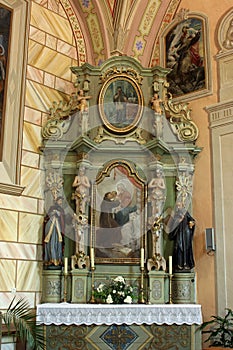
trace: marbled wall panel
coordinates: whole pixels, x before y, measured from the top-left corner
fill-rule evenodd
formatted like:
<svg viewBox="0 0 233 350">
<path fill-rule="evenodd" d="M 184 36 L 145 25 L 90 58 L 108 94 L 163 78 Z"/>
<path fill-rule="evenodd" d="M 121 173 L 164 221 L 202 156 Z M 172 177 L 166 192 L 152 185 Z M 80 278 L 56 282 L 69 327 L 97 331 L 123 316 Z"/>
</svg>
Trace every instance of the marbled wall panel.
<svg viewBox="0 0 233 350">
<path fill-rule="evenodd" d="M 18 240 L 19 242 L 30 243 L 42 243 L 42 239 L 43 221 L 43 216 L 26 213 L 19 213 L 19 236 Z"/>
<path fill-rule="evenodd" d="M 71 28 L 68 20 L 56 14 L 55 13 L 40 6 L 35 3 L 32 3 L 31 18 L 31 25 L 32 25 L 52 35 L 61 39 L 66 42 L 72 44 L 72 36 L 73 36 Z"/>
<path fill-rule="evenodd" d="M 58 39 L 53 36 L 52 36 L 48 34 L 46 34 L 46 43 L 45 45 L 50 48 L 56 51 L 57 51 L 57 43 Z"/>
<path fill-rule="evenodd" d="M 28 151 L 24 151 L 23 149 L 22 153 L 22 157 L 21 164 L 23 165 L 32 167 L 37 168 L 39 167 L 39 154 L 33 153 Z"/>
<path fill-rule="evenodd" d="M 37 28 L 36 28 L 32 26 L 30 26 L 30 30 L 29 35 L 30 39 L 31 39 L 38 42 L 39 43 L 43 45 L 45 45 L 46 35 L 47 34 L 43 32 Z"/>
<path fill-rule="evenodd" d="M 29 64 L 39 69 L 49 73 L 53 74 L 62 78 L 66 80 L 71 80 L 71 72 L 69 68 L 71 65 L 71 58 L 55 51 L 49 48 L 39 44 L 33 41 L 29 40 L 28 55 L 28 64 Z"/>
<path fill-rule="evenodd" d="M 48 0 L 33 0 L 34 2 L 41 5 L 42 6 L 43 6 L 47 8 Z"/>
<path fill-rule="evenodd" d="M 28 65 L 27 68 L 27 78 L 31 80 L 35 81 L 42 84 L 44 79 L 44 72 L 38 69 Z"/>
<path fill-rule="evenodd" d="M 0 239 L 2 241 L 17 241 L 17 230 L 18 216 L 18 212 L 13 211 L 1 210 L 0 211 L 0 228 L 1 226 Z"/>
<path fill-rule="evenodd" d="M 55 76 L 48 73 L 45 73 L 44 78 L 44 85 L 49 86 L 47 87 L 55 88 Z"/>
<path fill-rule="evenodd" d="M 59 13 L 59 2 L 54 0 L 48 0 L 47 8 L 50 10 L 52 10 L 54 12 Z"/>
<path fill-rule="evenodd" d="M 35 213 L 37 212 L 37 199 L 33 198 L 26 197 L 22 196 L 18 197 L 5 194 L 1 194 L 0 199 L 0 208 L 14 210 L 22 211 L 26 212 Z"/>
<path fill-rule="evenodd" d="M 59 78 L 56 78 L 55 81 L 55 88 L 66 91 L 66 93 L 71 94 L 73 91 L 74 93 L 74 87 L 73 83 L 71 83 Z"/>
<path fill-rule="evenodd" d="M 28 244 L 23 244 L 8 242 L 0 242 L 0 258 L 3 259 L 19 259 L 32 260 L 36 260 L 37 254 L 37 249 L 36 245 Z"/>
<path fill-rule="evenodd" d="M 0 263 L 1 278 L 0 279 L 0 290 L 3 291 L 7 291 L 11 290 L 11 288 L 15 287 L 16 266 L 16 261 L 14 260 L 6 260 L 3 258 L 1 258 Z M 1 297 L 0 299 L 1 301 Z"/>
<path fill-rule="evenodd" d="M 0 292 L 0 309 L 3 310 L 7 308 L 14 297 L 21 297 L 26 299 L 29 304 L 30 307 L 35 307 L 35 301 L 34 303 L 35 297 L 36 299 L 35 293 L 29 293 L 17 292 L 17 290 L 16 289 L 16 293 L 8 292 Z M 13 289 L 12 288 L 12 286 L 9 286 L 11 287 L 7 289 L 9 290 Z M 14 289 L 14 286 L 13 287 Z"/>
<path fill-rule="evenodd" d="M 44 215 L 44 200 L 42 199 L 40 200 L 39 198 L 38 203 L 38 214 Z"/>
<path fill-rule="evenodd" d="M 38 153 L 39 151 L 38 147 L 41 145 L 42 139 L 41 132 L 41 128 L 38 126 L 30 123 L 24 122 L 24 126 L 23 143 L 23 149 Z"/>
<path fill-rule="evenodd" d="M 18 262 L 17 275 L 17 281 L 16 286 L 17 290 L 35 291 L 39 291 L 41 287 L 42 266 L 42 262 L 41 264 L 37 262 L 27 261 L 20 261 Z"/>
<path fill-rule="evenodd" d="M 41 125 L 42 115 L 41 117 L 41 112 L 37 110 L 26 107 L 25 106 L 24 115 L 24 120 L 34 124 Z"/>
<path fill-rule="evenodd" d="M 58 40 L 57 43 L 57 51 L 65 55 L 67 55 L 67 56 L 77 60 L 77 52 L 75 47 L 68 44 L 60 40 Z"/>
<path fill-rule="evenodd" d="M 59 101 L 65 99 L 66 96 L 63 92 L 63 94 L 56 90 L 54 90 L 31 81 L 27 81 L 26 100 L 26 102 L 25 102 L 27 106 L 35 109 L 39 109 L 41 111 L 45 113 L 48 113 L 53 101 Z"/>
<path fill-rule="evenodd" d="M 43 198 L 44 190 L 44 174 L 41 170 L 33 168 L 21 166 L 21 186 L 25 186 L 24 195 L 34 197 Z"/>
</svg>

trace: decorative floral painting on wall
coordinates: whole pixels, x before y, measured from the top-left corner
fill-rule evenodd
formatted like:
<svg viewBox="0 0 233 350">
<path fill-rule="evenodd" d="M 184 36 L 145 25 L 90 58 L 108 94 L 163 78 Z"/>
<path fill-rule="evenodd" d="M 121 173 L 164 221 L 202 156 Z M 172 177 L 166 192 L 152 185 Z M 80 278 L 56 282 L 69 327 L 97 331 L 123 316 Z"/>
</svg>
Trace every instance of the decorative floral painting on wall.
<svg viewBox="0 0 233 350">
<path fill-rule="evenodd" d="M 169 84 L 168 90 L 174 98 L 185 94 L 193 93 L 206 88 L 206 60 L 204 40 L 204 24 L 201 19 L 193 17 L 181 22 L 171 29 L 166 36 L 165 40 L 166 50 L 166 56 L 165 61 L 166 67 L 171 69 L 171 71 L 167 77 Z"/>
</svg>

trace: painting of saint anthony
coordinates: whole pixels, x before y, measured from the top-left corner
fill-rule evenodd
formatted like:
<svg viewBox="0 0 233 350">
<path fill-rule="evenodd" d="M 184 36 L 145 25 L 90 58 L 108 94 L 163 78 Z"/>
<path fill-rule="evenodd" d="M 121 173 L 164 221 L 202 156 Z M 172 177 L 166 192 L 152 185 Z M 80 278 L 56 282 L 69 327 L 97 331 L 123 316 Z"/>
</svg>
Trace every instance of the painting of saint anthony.
<svg viewBox="0 0 233 350">
<path fill-rule="evenodd" d="M 204 44 L 203 33 L 203 23 L 200 19 L 194 18 L 190 18 L 181 22 L 174 28 L 170 31 L 166 37 L 166 67 L 171 69 L 171 71 L 168 75 L 167 78 L 169 85 L 168 91 L 175 97 L 194 92 L 204 89 L 206 87 L 205 70 Z"/>
<path fill-rule="evenodd" d="M 111 174 L 110 177 L 105 179 L 98 187 L 98 202 L 96 208 L 96 222 L 95 253 L 97 258 L 114 258 L 119 259 L 130 258 L 139 258 L 140 246 L 141 209 L 140 205 L 137 201 L 136 196 L 138 189 L 132 181 L 131 181 L 116 168 Z"/>
</svg>

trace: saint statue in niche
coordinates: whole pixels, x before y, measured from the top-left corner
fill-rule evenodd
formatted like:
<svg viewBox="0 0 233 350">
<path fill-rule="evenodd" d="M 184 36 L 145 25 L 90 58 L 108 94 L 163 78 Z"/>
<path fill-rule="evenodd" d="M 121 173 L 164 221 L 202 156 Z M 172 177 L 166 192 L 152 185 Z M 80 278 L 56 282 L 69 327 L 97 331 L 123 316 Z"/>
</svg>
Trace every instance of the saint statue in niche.
<svg viewBox="0 0 233 350">
<path fill-rule="evenodd" d="M 63 264 L 63 249 L 65 229 L 65 213 L 62 207 L 63 199 L 62 197 L 58 197 L 55 201 L 54 205 L 49 208 L 47 216 L 45 218 L 44 241 L 45 245 L 44 250 L 44 264 L 45 268 L 50 269 L 61 269 Z"/>
<path fill-rule="evenodd" d="M 77 215 L 82 214 L 86 214 L 87 208 L 87 203 L 88 203 L 90 199 L 89 194 L 90 186 L 90 182 L 87 176 L 86 175 L 86 171 L 85 166 L 81 165 L 78 172 L 78 175 L 76 175 L 74 180 L 72 186 L 75 187 L 75 191 L 72 195 L 72 199 L 75 200 L 76 208 L 76 213 Z"/>
<path fill-rule="evenodd" d="M 187 271 L 191 270 L 195 265 L 193 254 L 193 250 L 192 243 L 194 234 L 195 226 L 195 221 L 190 214 L 184 207 L 181 202 L 178 202 L 176 208 L 174 215 L 171 219 L 170 223 L 172 230 L 169 234 L 169 238 L 174 241 L 173 260 L 173 265 L 175 270 L 182 271 L 182 270 Z"/>
</svg>

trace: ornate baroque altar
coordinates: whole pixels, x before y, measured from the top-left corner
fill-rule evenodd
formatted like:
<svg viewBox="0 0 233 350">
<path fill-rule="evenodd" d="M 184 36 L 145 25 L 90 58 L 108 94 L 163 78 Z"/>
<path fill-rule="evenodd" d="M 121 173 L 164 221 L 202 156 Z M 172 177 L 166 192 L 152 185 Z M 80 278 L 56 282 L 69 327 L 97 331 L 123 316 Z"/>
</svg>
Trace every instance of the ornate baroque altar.
<svg viewBox="0 0 233 350">
<path fill-rule="evenodd" d="M 114 348 L 106 340 L 109 336 L 109 325 L 120 327 L 124 325 L 124 331 L 133 339 L 141 334 L 154 343 L 152 349 L 157 349 L 153 339 L 155 334 L 161 328 L 166 339 L 166 332 L 173 332 L 172 339 L 179 339 L 174 335 L 181 326 L 188 339 L 178 349 L 199 349 L 198 333 L 194 337 L 194 328 L 201 323 L 200 305 L 196 305 L 195 266 L 192 249 L 192 243 L 195 221 L 188 212 L 192 210 L 192 184 L 195 156 L 201 151 L 195 144 L 199 131 L 191 118 L 189 105 L 173 101 L 172 95 L 168 94 L 166 76 L 170 70 L 159 67 L 144 68 L 134 59 L 122 56 L 112 58 L 96 68 L 88 64 L 70 68 L 77 78 L 75 85 L 77 91 L 67 97 L 66 101 L 54 102 L 48 119 L 43 128 L 43 148 L 46 186 L 45 195 L 45 236 L 42 303 L 38 308 L 40 321 L 47 325 L 47 337 L 57 332 L 51 324 L 63 324 L 67 333 L 76 332 L 85 346 L 79 348 L 91 349 L 95 338 L 102 339 L 100 349 Z M 126 282 L 137 290 L 137 300 L 129 306 L 97 304 L 93 292 L 106 282 L 106 278 L 113 278 L 120 275 L 125 277 Z M 181 234 L 186 234 L 188 247 L 186 256 L 176 249 Z M 173 349 L 172 344 L 168 343 L 158 349 Z M 121 349 L 131 349 L 127 339 L 127 345 Z M 79 330 L 74 330 L 77 323 Z"/>
</svg>

